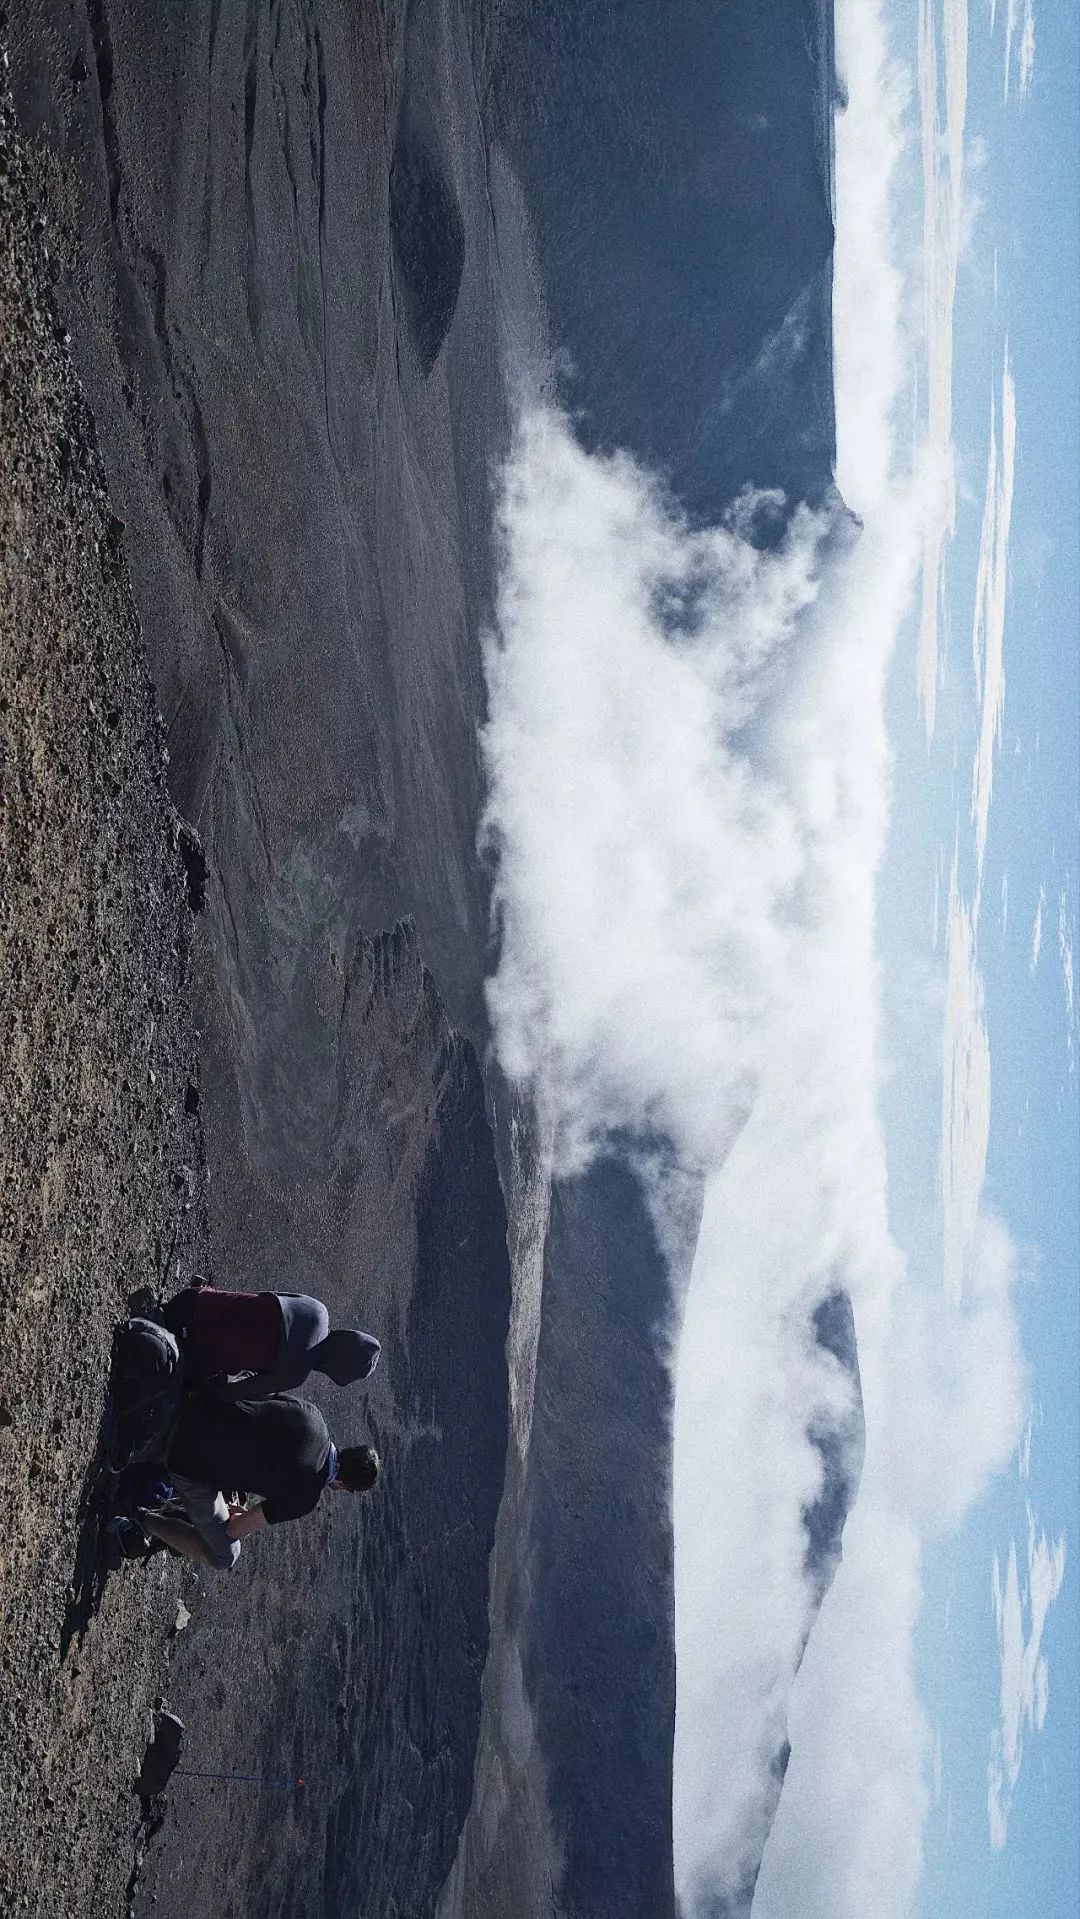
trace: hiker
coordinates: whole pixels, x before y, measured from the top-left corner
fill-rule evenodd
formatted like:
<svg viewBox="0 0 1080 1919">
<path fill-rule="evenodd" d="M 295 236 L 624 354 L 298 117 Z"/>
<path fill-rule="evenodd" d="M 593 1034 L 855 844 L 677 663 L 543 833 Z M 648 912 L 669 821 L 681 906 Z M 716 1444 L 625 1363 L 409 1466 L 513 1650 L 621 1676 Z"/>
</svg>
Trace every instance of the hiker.
<svg viewBox="0 0 1080 1919">
<path fill-rule="evenodd" d="M 186 1393 L 162 1463 L 189 1519 L 139 1511 L 139 1524 L 151 1535 L 192 1561 L 217 1570 L 230 1570 L 239 1558 L 242 1540 L 270 1526 L 302 1517 L 313 1510 L 326 1486 L 338 1491 L 367 1492 L 376 1484 L 380 1467 L 376 1451 L 365 1445 L 336 1448 L 318 1408 L 290 1394 L 273 1394 L 255 1401 L 220 1401 L 210 1395 Z M 262 1497 L 262 1503 L 246 1510 L 228 1504 L 223 1488 L 238 1488 Z"/>
<path fill-rule="evenodd" d="M 330 1330 L 327 1307 L 310 1295 L 236 1292 L 196 1284 L 177 1293 L 161 1311 L 159 1318 L 175 1334 L 183 1354 L 186 1383 L 210 1391 L 218 1399 L 256 1400 L 300 1387 L 312 1372 L 320 1372 L 344 1388 L 369 1376 L 382 1352 L 379 1340 L 359 1330 Z"/>
</svg>

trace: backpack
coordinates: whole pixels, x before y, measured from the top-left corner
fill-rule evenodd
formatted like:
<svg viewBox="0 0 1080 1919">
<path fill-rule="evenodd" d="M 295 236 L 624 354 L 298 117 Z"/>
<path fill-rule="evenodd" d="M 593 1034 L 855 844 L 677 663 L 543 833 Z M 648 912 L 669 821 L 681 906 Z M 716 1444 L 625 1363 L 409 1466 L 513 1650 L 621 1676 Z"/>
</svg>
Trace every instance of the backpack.
<svg viewBox="0 0 1080 1919">
<path fill-rule="evenodd" d="M 164 1326 L 149 1318 L 133 1317 L 122 1323 L 114 1332 L 111 1392 L 114 1418 L 110 1445 L 112 1470 L 117 1471 L 132 1462 L 163 1457 L 180 1409 L 184 1380 L 184 1363 L 176 1337 Z"/>
</svg>

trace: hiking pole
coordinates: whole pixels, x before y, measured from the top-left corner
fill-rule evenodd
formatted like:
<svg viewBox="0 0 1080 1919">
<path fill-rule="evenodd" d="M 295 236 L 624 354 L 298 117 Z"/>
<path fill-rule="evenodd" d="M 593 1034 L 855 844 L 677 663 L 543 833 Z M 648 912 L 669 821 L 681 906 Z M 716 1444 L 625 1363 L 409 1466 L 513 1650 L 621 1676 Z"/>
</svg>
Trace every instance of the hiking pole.
<svg viewBox="0 0 1080 1919">
<path fill-rule="evenodd" d="M 304 1789 L 307 1781 L 302 1777 L 291 1779 L 281 1779 L 257 1774 L 184 1768 L 176 1767 L 172 1773 L 171 1778 L 199 1778 L 234 1782 L 255 1783 L 283 1790 Z"/>
<path fill-rule="evenodd" d="M 161 1276 L 163 1286 L 167 1285 L 170 1275 L 173 1260 L 179 1239 L 182 1217 L 182 1213 L 178 1213 L 174 1227 L 171 1245 L 164 1264 L 164 1268 Z"/>
</svg>

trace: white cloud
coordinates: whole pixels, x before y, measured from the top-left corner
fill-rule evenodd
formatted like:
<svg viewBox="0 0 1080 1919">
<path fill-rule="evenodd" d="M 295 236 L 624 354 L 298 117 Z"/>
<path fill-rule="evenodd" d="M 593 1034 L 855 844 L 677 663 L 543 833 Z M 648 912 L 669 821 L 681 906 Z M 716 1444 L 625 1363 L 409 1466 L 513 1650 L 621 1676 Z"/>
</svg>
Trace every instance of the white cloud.
<svg viewBox="0 0 1080 1919">
<path fill-rule="evenodd" d="M 944 854 L 939 852 L 935 860 L 935 866 L 931 938 L 932 949 L 936 952 L 939 944 L 941 928 L 941 892 L 944 869 Z"/>
<path fill-rule="evenodd" d="M 845 378 L 836 382 L 837 482 L 846 500 L 860 516 L 879 508 L 893 490 L 895 411 L 898 396 L 914 376 L 909 343 L 901 323 L 903 282 L 885 239 L 890 228 L 892 186 L 906 146 L 905 117 L 911 86 L 905 70 L 886 56 L 882 24 L 877 8 L 844 5 L 838 25 L 838 63 L 848 83 L 849 103 L 836 125 L 835 184 L 837 207 L 843 206 L 844 231 L 837 236 L 833 306 L 835 363 L 846 368 Z M 875 67 L 874 110 L 869 112 L 857 78 Z M 962 154 L 950 148 L 950 167 L 962 166 Z M 954 100 L 952 109 L 959 113 L 962 146 L 963 102 Z M 951 347 L 950 343 L 948 391 L 951 396 Z"/>
<path fill-rule="evenodd" d="M 1045 888 L 1041 886 L 1033 923 L 1029 961 L 1029 973 L 1034 974 L 1038 965 L 1042 945 L 1043 929 L 1043 918 L 1046 901 Z"/>
<path fill-rule="evenodd" d="M 845 1532 L 843 1563 L 814 1632 L 790 1704 L 791 1765 L 754 1901 L 754 1919 L 895 1919 L 912 1914 L 923 1864 L 922 1828 L 934 1794 L 934 1741 L 915 1681 L 914 1636 L 923 1600 L 922 1563 L 926 1540 L 955 1526 L 1008 1462 L 1022 1422 L 1024 1376 L 1011 1297 L 1017 1263 L 1008 1233 L 990 1218 L 980 1226 L 966 1299 L 955 1305 L 936 1288 L 909 1283 L 895 1293 L 887 1334 L 878 1342 L 860 1333 L 860 1355 L 872 1371 L 867 1458 L 858 1500 Z"/>
<path fill-rule="evenodd" d="M 1020 0 L 1008 0 L 1006 18 L 1004 59 L 1003 64 L 1003 98 L 1007 104 L 1009 96 L 1013 63 L 1013 57 L 1016 32 L 1020 16 Z"/>
<path fill-rule="evenodd" d="M 957 874 L 958 856 L 954 856 L 946 920 L 947 979 L 942 1064 L 942 1106 L 939 1169 L 943 1241 L 943 1275 L 946 1291 L 955 1301 L 960 1299 L 979 1221 L 989 1142 L 991 1098 L 991 1068 L 983 980 L 977 964 L 974 918 L 960 895 Z"/>
<path fill-rule="evenodd" d="M 505 932 L 502 962 L 490 992 L 504 1062 L 517 1079 L 539 1074 L 545 1104 L 559 1111 L 557 1150 L 564 1165 L 579 1162 L 592 1144 L 633 1115 L 666 1128 L 695 1162 L 712 1158 L 733 1114 L 743 1108 L 757 1063 L 757 1031 L 778 991 L 796 929 L 816 909 L 815 883 L 833 831 L 862 830 L 864 817 L 815 722 L 794 701 L 800 680 L 833 672 L 820 635 L 802 640 L 819 588 L 821 524 L 803 513 L 778 554 L 758 555 L 733 524 L 692 533 L 630 460 L 589 458 L 559 416 L 536 411 L 523 419 L 503 508 L 507 558 L 500 593 L 501 648 L 488 651 L 492 719 L 484 737 L 501 863 L 497 894 Z M 772 732 L 755 761 L 739 743 L 744 727 L 771 708 Z M 668 629 L 673 607 L 695 595 L 694 632 L 673 639 Z M 883 758 L 883 736 L 871 729 L 868 751 Z M 800 658 L 792 655 L 796 622 L 800 622 Z"/>
<path fill-rule="evenodd" d="M 1018 73 L 1020 96 L 1025 98 L 1030 89 L 1033 71 L 1035 54 L 1035 33 L 1033 0 L 1025 0 L 1023 25 L 1018 60 Z"/>
<path fill-rule="evenodd" d="M 945 549 L 955 530 L 956 478 L 952 427 L 954 311 L 959 264 L 970 222 L 965 205 L 965 135 L 967 98 L 968 0 L 943 0 L 941 34 L 944 58 L 943 84 L 939 74 L 937 28 L 933 0 L 920 0 L 918 19 L 918 87 L 920 104 L 923 183 L 923 276 L 927 372 L 926 467 L 929 492 L 925 527 L 916 676 L 928 739 L 934 734 L 941 659 L 939 627 Z"/>
<path fill-rule="evenodd" d="M 974 915 L 978 921 L 992 791 L 994 758 L 999 744 L 1005 691 L 1004 638 L 1007 599 L 1009 546 L 1015 474 L 1016 414 L 1014 383 L 1006 344 L 1003 363 L 1001 399 L 1002 441 L 999 457 L 995 406 L 992 401 L 987 480 L 977 576 L 971 648 L 981 717 L 973 770 L 971 814 L 975 837 L 977 875 Z"/>
<path fill-rule="evenodd" d="M 1030 1506 L 1025 1578 L 1022 1590 L 1015 1543 L 1011 1542 L 1004 1581 L 996 1554 L 993 1561 L 992 1594 L 1001 1669 L 1001 1710 L 999 1723 L 992 1733 L 988 1777 L 988 1817 L 992 1847 L 1000 1850 L 1006 1843 L 1009 1819 L 1022 1765 L 1025 1731 L 1042 1731 L 1049 1703 L 1049 1666 L 1041 1645 L 1047 1617 L 1063 1585 L 1067 1544 L 1063 1535 L 1053 1544 L 1037 1528 Z"/>
<path fill-rule="evenodd" d="M 1059 904 L 1057 934 L 1065 1003 L 1067 1031 L 1067 1050 L 1070 1073 L 1076 1070 L 1076 1027 L 1073 943 L 1068 914 L 1068 886 L 1062 889 Z"/>
<path fill-rule="evenodd" d="M 1008 102 L 1012 76 L 1015 69 L 1020 97 L 1024 98 L 1029 92 L 1033 73 L 1035 46 L 1034 0 L 1008 0 L 1004 56 L 1004 101 Z"/>
</svg>

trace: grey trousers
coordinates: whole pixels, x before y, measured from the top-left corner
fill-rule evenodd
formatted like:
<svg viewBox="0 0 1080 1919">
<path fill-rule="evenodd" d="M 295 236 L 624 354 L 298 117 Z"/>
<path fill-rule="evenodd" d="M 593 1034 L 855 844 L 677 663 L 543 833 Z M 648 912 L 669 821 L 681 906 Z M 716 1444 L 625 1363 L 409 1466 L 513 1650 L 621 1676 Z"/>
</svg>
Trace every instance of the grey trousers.
<svg viewBox="0 0 1080 1919">
<path fill-rule="evenodd" d="M 206 1549 L 213 1569 L 229 1571 L 235 1566 L 241 1551 L 240 1542 L 228 1538 L 226 1530 L 229 1518 L 228 1505 L 221 1491 L 187 1478 L 169 1468 L 169 1474 L 176 1493 Z"/>
</svg>

